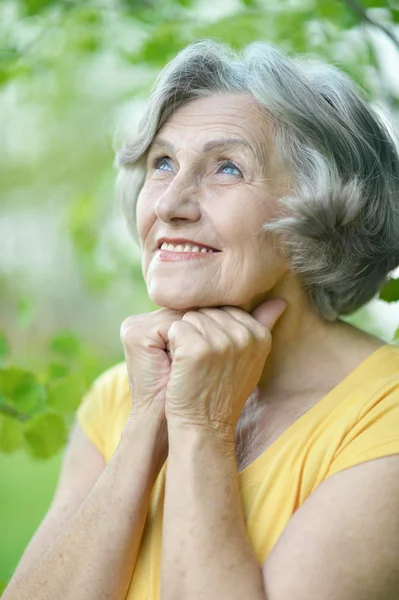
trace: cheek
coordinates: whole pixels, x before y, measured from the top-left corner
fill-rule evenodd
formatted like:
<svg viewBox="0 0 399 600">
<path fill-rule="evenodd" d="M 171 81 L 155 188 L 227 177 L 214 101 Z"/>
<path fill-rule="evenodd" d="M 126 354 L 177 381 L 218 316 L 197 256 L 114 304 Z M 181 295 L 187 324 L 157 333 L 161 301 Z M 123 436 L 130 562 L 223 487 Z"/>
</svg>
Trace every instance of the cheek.
<svg viewBox="0 0 399 600">
<path fill-rule="evenodd" d="M 234 205 L 229 204 L 229 211 L 223 210 L 221 217 L 217 216 L 220 224 L 219 231 L 222 239 L 226 240 L 226 242 L 238 251 L 256 253 L 264 243 L 265 238 L 265 234 L 262 230 L 264 224 L 268 220 L 265 213 L 265 209 L 261 210 L 251 204 L 246 197 L 246 202 L 240 201 Z"/>
<path fill-rule="evenodd" d="M 154 220 L 154 211 L 147 193 L 144 189 L 139 195 L 137 203 L 136 214 L 137 224 L 137 228 L 141 241 L 145 240 L 148 233 Z"/>
</svg>

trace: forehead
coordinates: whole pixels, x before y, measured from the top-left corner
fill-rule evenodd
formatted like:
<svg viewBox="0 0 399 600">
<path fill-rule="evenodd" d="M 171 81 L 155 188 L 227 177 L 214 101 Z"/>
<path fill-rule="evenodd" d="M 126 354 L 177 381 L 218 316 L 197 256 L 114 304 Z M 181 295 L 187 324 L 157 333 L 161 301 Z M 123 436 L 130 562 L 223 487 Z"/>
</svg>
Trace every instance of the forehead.
<svg viewBox="0 0 399 600">
<path fill-rule="evenodd" d="M 250 94 L 216 94 L 212 96 L 200 98 L 190 101 L 181 106 L 172 114 L 156 136 L 178 144 L 180 147 L 197 148 L 216 136 L 223 138 L 233 137 L 241 139 L 251 145 L 255 151 L 262 154 L 269 145 L 270 135 L 270 124 L 262 113 L 259 106 Z"/>
</svg>

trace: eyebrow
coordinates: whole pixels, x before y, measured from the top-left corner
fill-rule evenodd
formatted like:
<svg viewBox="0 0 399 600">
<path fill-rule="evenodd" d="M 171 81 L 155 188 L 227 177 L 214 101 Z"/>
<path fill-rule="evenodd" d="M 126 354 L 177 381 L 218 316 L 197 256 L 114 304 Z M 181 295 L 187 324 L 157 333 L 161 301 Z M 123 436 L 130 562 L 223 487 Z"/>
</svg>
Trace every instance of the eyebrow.
<svg viewBox="0 0 399 600">
<path fill-rule="evenodd" d="M 231 145 L 242 145 L 249 148 L 252 152 L 256 159 L 256 155 L 252 147 L 249 143 L 244 140 L 236 138 L 228 139 L 230 138 L 222 139 L 218 139 L 207 142 L 203 147 L 203 152 L 209 152 L 215 149 L 220 148 L 227 147 Z M 152 148 L 160 146 L 172 152 L 176 151 L 173 144 L 161 138 L 156 138 L 148 150 L 151 152 Z"/>
</svg>

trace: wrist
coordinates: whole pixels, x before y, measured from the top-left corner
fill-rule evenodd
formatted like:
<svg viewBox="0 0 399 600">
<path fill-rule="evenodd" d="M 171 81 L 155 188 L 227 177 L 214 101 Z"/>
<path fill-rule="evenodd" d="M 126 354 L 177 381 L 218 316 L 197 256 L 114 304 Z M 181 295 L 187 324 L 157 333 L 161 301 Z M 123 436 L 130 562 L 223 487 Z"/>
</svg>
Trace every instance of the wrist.
<svg viewBox="0 0 399 600">
<path fill-rule="evenodd" d="M 210 466 L 216 464 L 221 460 L 225 466 L 229 464 L 234 473 L 237 469 L 236 452 L 234 437 L 230 433 L 206 426 L 207 427 L 194 426 L 190 424 L 175 421 L 172 423 L 168 423 L 168 438 L 169 442 L 168 461 L 168 470 L 177 467 L 187 474 L 194 472 L 198 469 L 202 471 L 210 468 Z"/>
<path fill-rule="evenodd" d="M 235 447 L 235 432 L 233 427 L 227 423 L 217 422 L 197 423 L 180 418 L 169 418 L 167 422 L 168 433 L 168 437 L 171 443 L 175 439 L 191 439 L 209 439 L 217 441 L 224 445 Z"/>
<path fill-rule="evenodd" d="M 155 402 L 147 402 L 143 404 L 133 401 L 133 403 L 128 420 L 136 422 L 137 420 L 141 420 L 143 422 L 147 421 L 150 424 L 163 424 L 166 420 L 165 411 L 164 406 L 159 403 Z"/>
<path fill-rule="evenodd" d="M 165 417 L 155 412 L 140 412 L 132 413 L 129 416 L 123 428 L 122 435 L 131 435 L 132 431 L 134 436 L 141 435 L 145 432 L 147 437 L 150 436 L 155 436 L 162 432 L 167 426 Z"/>
<path fill-rule="evenodd" d="M 122 430 L 121 439 L 121 444 L 132 446 L 132 454 L 136 455 L 132 457 L 146 464 L 149 469 L 158 473 L 166 459 L 168 454 L 168 436 L 166 420 L 158 415 L 140 414 L 131 414 Z"/>
</svg>

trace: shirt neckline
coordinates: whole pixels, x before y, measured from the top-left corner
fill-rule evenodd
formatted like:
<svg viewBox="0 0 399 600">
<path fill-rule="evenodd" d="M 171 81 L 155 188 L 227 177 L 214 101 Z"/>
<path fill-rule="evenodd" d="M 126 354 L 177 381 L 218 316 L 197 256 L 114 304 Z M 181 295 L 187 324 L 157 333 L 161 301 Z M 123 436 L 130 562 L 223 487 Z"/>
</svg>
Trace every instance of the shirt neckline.
<svg viewBox="0 0 399 600">
<path fill-rule="evenodd" d="M 272 456 L 278 453 L 279 449 L 285 442 L 286 438 L 293 436 L 297 430 L 300 430 L 304 422 L 313 418 L 318 413 L 324 411 L 328 412 L 329 405 L 336 403 L 336 399 L 341 396 L 343 400 L 346 391 L 350 392 L 355 386 L 356 382 L 364 386 L 373 363 L 383 362 L 384 356 L 394 348 L 399 351 L 398 347 L 390 343 L 386 343 L 375 350 L 368 356 L 340 382 L 314 405 L 289 426 L 268 448 L 238 474 L 239 487 L 242 487 L 252 479 L 262 469 Z"/>
</svg>

